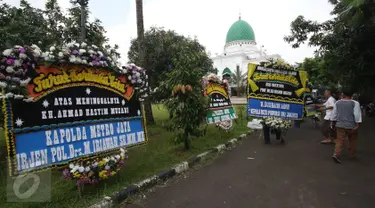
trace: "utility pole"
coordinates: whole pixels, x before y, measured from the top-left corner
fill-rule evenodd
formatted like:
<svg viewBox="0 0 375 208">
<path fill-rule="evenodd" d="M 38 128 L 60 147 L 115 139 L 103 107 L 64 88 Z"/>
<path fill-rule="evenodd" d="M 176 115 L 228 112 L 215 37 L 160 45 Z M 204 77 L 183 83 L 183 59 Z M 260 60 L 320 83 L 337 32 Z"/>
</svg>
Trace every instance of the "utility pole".
<svg viewBox="0 0 375 208">
<path fill-rule="evenodd" d="M 85 42 L 86 38 L 86 19 L 85 8 L 87 7 L 88 3 L 89 0 L 77 0 L 76 3 L 78 3 L 81 7 L 81 38 L 82 42 Z"/>
</svg>

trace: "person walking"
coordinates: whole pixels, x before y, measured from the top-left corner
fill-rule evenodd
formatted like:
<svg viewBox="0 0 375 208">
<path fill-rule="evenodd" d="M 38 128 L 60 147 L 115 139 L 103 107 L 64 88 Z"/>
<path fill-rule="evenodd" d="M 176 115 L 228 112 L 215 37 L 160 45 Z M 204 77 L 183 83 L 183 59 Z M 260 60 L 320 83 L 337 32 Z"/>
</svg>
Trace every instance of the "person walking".
<svg viewBox="0 0 375 208">
<path fill-rule="evenodd" d="M 333 108 L 335 104 L 336 100 L 332 95 L 332 91 L 327 89 L 326 91 L 325 89 L 325 96 L 327 99 L 327 101 L 323 104 L 318 104 L 314 106 L 319 107 L 321 107 L 317 110 L 321 111 L 325 111 L 325 113 L 324 122 L 322 126 L 322 133 L 325 138 L 325 139 L 321 141 L 321 144 L 331 144 L 335 143 L 333 141 L 336 137 L 336 132 L 330 128 L 330 122 Z"/>
<path fill-rule="evenodd" d="M 362 121 L 362 117 L 360 105 L 357 101 L 351 99 L 353 94 L 349 91 L 345 91 L 343 94 L 342 99 L 336 102 L 332 112 L 331 123 L 331 129 L 336 129 L 337 135 L 335 142 L 335 146 L 334 153 L 332 157 L 336 163 L 341 163 L 340 157 L 344 148 L 345 138 L 348 137 L 349 143 L 349 158 L 355 158 L 357 137 L 358 137 L 358 130 Z"/>
</svg>

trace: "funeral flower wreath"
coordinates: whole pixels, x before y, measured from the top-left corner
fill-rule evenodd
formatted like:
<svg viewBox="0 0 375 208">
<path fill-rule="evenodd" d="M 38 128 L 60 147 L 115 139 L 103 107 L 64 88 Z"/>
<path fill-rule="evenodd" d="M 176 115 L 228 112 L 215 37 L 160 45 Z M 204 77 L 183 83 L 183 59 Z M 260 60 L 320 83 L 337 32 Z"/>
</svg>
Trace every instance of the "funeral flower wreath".
<svg viewBox="0 0 375 208">
<path fill-rule="evenodd" d="M 12 48 L 4 50 L 0 55 L 0 87 L 2 91 L 0 95 L 0 99 L 22 99 L 27 102 L 32 102 L 34 98 L 25 96 L 24 87 L 27 86 L 32 79 L 33 73 L 38 66 L 44 62 L 56 64 L 72 64 L 85 65 L 90 67 L 105 68 L 110 69 L 117 73 L 126 75 L 127 81 L 131 83 L 139 93 L 139 100 L 142 101 L 148 96 L 150 89 L 147 82 L 148 78 L 146 70 L 133 64 L 126 66 L 119 67 L 118 57 L 113 49 L 107 49 L 96 46 L 83 43 L 72 42 L 67 44 L 59 49 L 54 46 L 50 47 L 48 51 L 42 51 L 38 46 L 34 44 L 30 46 L 23 46 L 17 45 Z"/>
</svg>

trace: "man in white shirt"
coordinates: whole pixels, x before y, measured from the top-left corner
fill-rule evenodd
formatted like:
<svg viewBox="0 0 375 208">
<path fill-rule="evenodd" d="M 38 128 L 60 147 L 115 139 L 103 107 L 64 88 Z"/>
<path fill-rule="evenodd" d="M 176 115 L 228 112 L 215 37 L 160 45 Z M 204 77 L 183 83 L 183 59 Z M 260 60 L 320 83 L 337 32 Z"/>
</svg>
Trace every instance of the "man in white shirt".
<svg viewBox="0 0 375 208">
<path fill-rule="evenodd" d="M 331 144 L 335 143 L 333 142 L 336 137 L 336 132 L 330 128 L 330 122 L 334 105 L 335 105 L 336 101 L 332 94 L 331 90 L 326 90 L 325 92 L 325 96 L 327 99 L 327 101 L 323 104 L 317 105 L 315 106 L 320 106 L 319 111 L 325 111 L 326 114 L 324 118 L 324 122 L 322 128 L 322 134 L 324 135 L 325 139 L 321 141 L 321 144 Z"/>
</svg>

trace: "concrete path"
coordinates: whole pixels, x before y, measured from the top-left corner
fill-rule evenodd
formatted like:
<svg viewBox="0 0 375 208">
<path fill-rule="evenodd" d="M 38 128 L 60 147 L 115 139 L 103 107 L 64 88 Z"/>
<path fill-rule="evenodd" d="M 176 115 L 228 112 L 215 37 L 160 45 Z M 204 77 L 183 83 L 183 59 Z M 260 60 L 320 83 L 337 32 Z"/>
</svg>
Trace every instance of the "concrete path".
<svg viewBox="0 0 375 208">
<path fill-rule="evenodd" d="M 284 147 L 273 140 L 271 145 L 266 145 L 255 135 L 236 148 L 226 153 L 217 159 L 212 164 L 192 172 L 185 178 L 173 179 L 167 186 L 156 188 L 154 192 L 148 193 L 145 199 L 136 205 L 130 205 L 126 207 L 173 208 L 222 208 L 226 207 L 237 208 L 375 208 L 375 119 L 366 119 L 361 129 L 358 150 L 359 161 L 352 161 L 343 157 L 343 164 L 335 164 L 331 158 L 333 146 L 318 144 L 322 137 L 319 131 L 312 129 L 309 123 L 303 124 L 300 129 L 293 129 L 288 132 L 287 143 Z"/>
</svg>

